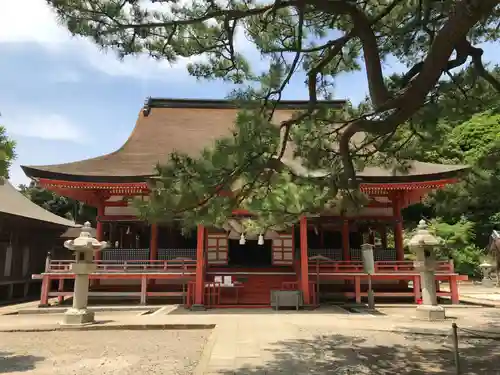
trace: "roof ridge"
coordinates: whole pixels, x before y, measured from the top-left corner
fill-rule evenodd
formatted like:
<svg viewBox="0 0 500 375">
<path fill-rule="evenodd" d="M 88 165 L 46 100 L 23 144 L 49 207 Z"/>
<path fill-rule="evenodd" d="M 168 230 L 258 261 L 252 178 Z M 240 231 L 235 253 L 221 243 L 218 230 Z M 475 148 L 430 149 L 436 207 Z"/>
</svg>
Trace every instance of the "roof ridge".
<svg viewBox="0 0 500 375">
<path fill-rule="evenodd" d="M 251 103 L 251 101 L 246 101 L 235 99 L 219 99 L 175 98 L 147 97 L 145 101 L 143 109 L 143 112 L 145 116 L 149 115 L 151 108 L 185 108 L 208 109 L 233 109 L 242 107 L 237 103 Z M 276 102 L 276 109 L 307 109 L 310 102 L 309 100 L 281 100 Z M 340 100 L 321 100 L 316 103 L 320 106 L 331 106 L 334 108 L 338 109 L 346 104 L 346 100 L 342 99 Z M 258 101 L 253 102 L 258 103 Z"/>
</svg>

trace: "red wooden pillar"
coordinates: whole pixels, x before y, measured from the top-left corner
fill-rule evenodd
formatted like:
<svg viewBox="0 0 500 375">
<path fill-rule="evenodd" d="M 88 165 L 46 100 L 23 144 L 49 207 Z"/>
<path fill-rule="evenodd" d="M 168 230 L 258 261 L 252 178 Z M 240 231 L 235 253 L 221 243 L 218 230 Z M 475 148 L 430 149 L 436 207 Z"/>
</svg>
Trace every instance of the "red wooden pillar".
<svg viewBox="0 0 500 375">
<path fill-rule="evenodd" d="M 460 303 L 458 285 L 458 281 L 456 275 L 452 276 L 451 275 L 449 281 L 451 296 L 451 300 L 452 304 L 458 304 Z"/>
<path fill-rule="evenodd" d="M 158 228 L 157 224 L 151 224 L 150 235 L 150 251 L 149 258 L 152 264 L 155 264 L 155 262 L 158 258 Z M 155 285 L 155 281 L 156 280 L 152 279 L 150 281 L 150 285 Z"/>
<path fill-rule="evenodd" d="M 413 283 L 414 301 L 416 303 L 418 303 L 421 298 L 421 290 L 420 279 L 420 275 L 416 275 L 413 279 Z"/>
<path fill-rule="evenodd" d="M 354 278 L 355 290 L 355 300 L 357 304 L 361 303 L 361 281 L 359 276 L 355 276 Z"/>
<path fill-rule="evenodd" d="M 58 292 L 62 293 L 63 291 L 64 293 L 64 279 L 59 279 L 58 284 Z M 61 295 L 59 296 L 58 297 L 58 303 L 61 304 L 64 302 L 64 297 L 65 296 Z"/>
<path fill-rule="evenodd" d="M 343 261 L 349 261 L 350 259 L 350 237 L 349 239 L 350 234 L 349 225 L 349 221 L 346 219 L 343 220 L 342 229 L 342 239 Z"/>
<path fill-rule="evenodd" d="M 48 302 L 51 285 L 51 280 L 48 275 L 44 275 L 42 278 L 41 295 L 39 306 L 40 307 L 46 307 L 48 306 Z"/>
<path fill-rule="evenodd" d="M 204 277 L 204 270 L 205 264 L 204 253 L 205 231 L 204 226 L 200 224 L 197 228 L 197 260 L 196 265 L 195 288 L 195 297 L 194 304 L 199 308 L 203 307 L 204 303 L 204 286 L 205 282 Z"/>
<path fill-rule="evenodd" d="M 300 283 L 303 296 L 304 304 L 309 306 L 310 300 L 309 280 L 308 259 L 308 251 L 307 228 L 307 218 L 303 215 L 300 220 L 300 246 L 301 274 Z"/>
<path fill-rule="evenodd" d="M 104 241 L 104 226 L 102 222 L 101 223 L 101 219 L 105 214 L 105 208 L 104 203 L 101 199 L 97 207 L 96 229 L 96 239 L 99 241 Z M 99 251 L 95 253 L 95 260 L 101 260 L 101 251 Z"/>
<path fill-rule="evenodd" d="M 394 194 L 392 199 L 393 207 L 393 216 L 395 221 L 394 226 L 394 236 L 396 255 L 396 260 L 400 261 L 404 260 L 404 255 L 403 232 L 403 222 L 401 212 L 402 204 L 401 196 L 398 191 L 398 193 Z"/>
</svg>

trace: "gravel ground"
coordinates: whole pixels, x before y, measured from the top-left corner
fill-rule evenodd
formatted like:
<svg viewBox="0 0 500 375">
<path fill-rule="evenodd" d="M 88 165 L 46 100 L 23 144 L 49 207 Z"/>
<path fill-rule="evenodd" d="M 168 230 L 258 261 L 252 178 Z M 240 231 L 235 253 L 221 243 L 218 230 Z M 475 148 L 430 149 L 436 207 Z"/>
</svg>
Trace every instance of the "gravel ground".
<svg viewBox="0 0 500 375">
<path fill-rule="evenodd" d="M 309 328 L 302 329 L 296 340 L 285 340 L 276 343 L 265 349 L 271 357 L 260 367 L 243 367 L 236 370 L 224 372 L 225 374 L 238 375 L 262 374 L 271 375 L 279 374 L 350 375 L 426 375 L 434 374 L 447 375 L 456 375 L 451 335 L 447 337 L 383 332 L 372 332 L 353 329 L 339 329 L 330 331 L 320 328 Z M 478 375 L 500 375 L 500 340 L 461 338 L 460 343 L 460 352 L 461 374 Z"/>
<path fill-rule="evenodd" d="M 23 333 L 0 333 L 0 374 L 22 374 L 79 375 L 109 375 L 113 374 L 128 375 L 146 374 L 163 375 L 192 374 L 198 362 L 210 331 L 206 330 L 192 330 L 174 331 L 167 330 L 163 331 L 98 331 Z"/>
</svg>

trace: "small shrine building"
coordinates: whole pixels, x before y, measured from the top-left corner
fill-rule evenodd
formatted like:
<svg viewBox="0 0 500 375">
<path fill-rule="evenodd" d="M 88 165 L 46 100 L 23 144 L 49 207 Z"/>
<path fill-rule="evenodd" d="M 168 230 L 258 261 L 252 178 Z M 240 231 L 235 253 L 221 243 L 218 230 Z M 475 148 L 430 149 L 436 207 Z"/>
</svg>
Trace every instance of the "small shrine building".
<svg viewBox="0 0 500 375">
<path fill-rule="evenodd" d="M 23 299 L 38 292 L 40 288 L 40 281 L 32 279 L 32 274 L 38 274 L 45 270 L 46 256 L 48 252 L 54 253 L 62 244 L 61 235 L 69 229 L 79 229 L 74 222 L 53 214 L 34 203 L 19 191 L 7 180 L 0 177 L 0 303 L 17 299 Z"/>
</svg>

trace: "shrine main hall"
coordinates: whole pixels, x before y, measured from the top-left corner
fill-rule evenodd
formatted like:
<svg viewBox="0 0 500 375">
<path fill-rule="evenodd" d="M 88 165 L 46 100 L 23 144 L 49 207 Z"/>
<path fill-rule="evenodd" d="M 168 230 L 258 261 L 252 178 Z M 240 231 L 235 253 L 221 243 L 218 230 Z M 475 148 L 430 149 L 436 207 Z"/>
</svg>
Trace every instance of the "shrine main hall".
<svg viewBox="0 0 500 375">
<path fill-rule="evenodd" d="M 141 109 L 134 129 L 122 148 L 106 155 L 59 165 L 23 166 L 24 172 L 41 186 L 60 195 L 97 207 L 96 236 L 99 241 L 108 241 L 109 247 L 96 254 L 97 271 L 90 275 L 91 285 L 90 298 L 135 299 L 144 304 L 157 300 L 184 304 L 188 307 L 269 307 L 273 290 L 293 290 L 301 293 L 300 305 L 315 306 L 325 300 L 353 300 L 360 303 L 367 295 L 367 277 L 361 259 L 361 245 L 368 242 L 374 246 L 375 272 L 372 276 L 375 298 L 393 298 L 421 300 L 420 275 L 411 260 L 405 260 L 402 209 L 417 202 L 430 192 L 458 181 L 466 166 L 407 161 L 408 168 L 404 173 L 377 167 L 368 167 L 357 172 L 361 190 L 369 197 L 368 203 L 354 214 L 332 210 L 313 218 L 298 217 L 296 225 L 286 230 L 246 236 L 237 224 L 237 214 L 223 229 L 199 225 L 191 235 L 183 235 L 176 225 L 144 222 L 140 217 L 130 198 L 139 197 L 146 199 L 151 194 L 149 182 L 157 164 L 167 162 L 171 153 L 177 152 L 199 157 L 202 150 L 213 145 L 216 140 L 231 135 L 238 110 L 236 103 L 225 100 L 195 100 L 150 98 Z M 50 297 L 64 298 L 72 295 L 70 266 L 73 261 L 69 255 L 60 259 L 47 259 L 45 271 L 33 277 L 42 279 L 41 305 L 46 305 Z M 436 265 L 436 280 L 449 283 L 450 291 L 438 290 L 438 296 L 452 299 L 451 303 L 458 303 L 458 281 L 467 277 L 456 274 L 452 260 L 439 260 Z M 274 113 L 277 124 L 308 105 L 306 101 L 280 101 Z M 322 103 L 336 109 L 346 104 L 341 100 Z"/>
</svg>

